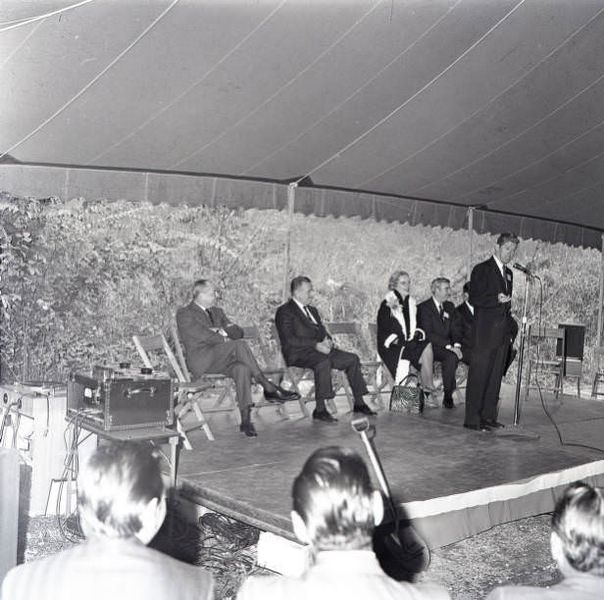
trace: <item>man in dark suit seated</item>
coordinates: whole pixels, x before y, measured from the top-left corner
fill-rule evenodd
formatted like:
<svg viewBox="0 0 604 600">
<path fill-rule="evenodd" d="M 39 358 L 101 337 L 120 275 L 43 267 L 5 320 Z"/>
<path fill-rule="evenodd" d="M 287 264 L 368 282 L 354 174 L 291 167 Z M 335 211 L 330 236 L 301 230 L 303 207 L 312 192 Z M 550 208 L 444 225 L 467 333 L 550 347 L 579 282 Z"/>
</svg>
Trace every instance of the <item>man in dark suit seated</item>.
<svg viewBox="0 0 604 600">
<path fill-rule="evenodd" d="M 418 305 L 417 314 L 418 326 L 425 332 L 426 338 L 432 345 L 434 360 L 441 362 L 444 392 L 443 406 L 450 409 L 455 407 L 452 395 L 456 388 L 455 374 L 458 362 L 462 358 L 461 345 L 461 339 L 457 337 L 458 329 L 454 324 L 455 314 L 455 307 L 448 299 L 450 295 L 450 281 L 446 278 L 440 277 L 432 280 L 431 287 L 432 297 Z"/>
<path fill-rule="evenodd" d="M 312 547 L 314 559 L 302 575 L 297 577 L 279 576 L 252 576 L 245 581 L 237 595 L 237 600 L 327 600 L 348 598 L 354 600 L 451 600 L 448 591 L 440 585 L 432 583 L 410 583 L 393 579 L 383 571 L 372 548 L 372 533 L 383 517 L 384 509 L 381 494 L 372 488 L 371 479 L 366 465 L 359 455 L 348 449 L 335 446 L 318 449 L 310 456 L 294 482 L 292 491 L 293 503 L 291 518 L 295 535 L 303 544 Z"/>
<path fill-rule="evenodd" d="M 298 276 L 291 281 L 290 288 L 292 296 L 289 301 L 277 309 L 275 320 L 280 340 L 282 354 L 287 365 L 312 369 L 314 373 L 316 407 L 312 414 L 314 419 L 327 422 L 338 421 L 326 409 L 325 400 L 334 398 L 335 394 L 332 384 L 331 369 L 345 370 L 354 398 L 354 412 L 370 415 L 377 414 L 363 401 L 363 395 L 369 393 L 362 374 L 360 360 L 356 354 L 336 349 L 331 337 L 326 330 L 317 309 L 309 304 L 313 288 L 310 278 L 303 276 Z"/>
<path fill-rule="evenodd" d="M 9 572 L 3 582 L 0 597 L 4 600 L 82 600 L 126 599 L 131 600 L 163 600 L 167 598 L 178 598 L 184 600 L 212 600 L 214 587 L 212 575 L 200 567 L 188 565 L 147 546 L 162 525 L 166 512 L 165 491 L 158 457 L 153 454 L 151 447 L 130 442 L 122 442 L 99 447 L 85 463 L 78 476 L 78 506 L 80 521 L 86 540 L 70 549 L 39 560 L 18 566 Z"/>
<path fill-rule="evenodd" d="M 463 302 L 456 307 L 456 318 L 453 323 L 458 329 L 457 337 L 461 340 L 461 351 L 462 355 L 461 359 L 466 365 L 470 364 L 471 355 L 473 346 L 474 308 L 469 302 L 470 292 L 470 281 L 463 284 Z"/>
<path fill-rule="evenodd" d="M 193 284 L 193 299 L 190 304 L 178 310 L 176 317 L 179 336 L 185 348 L 187 366 L 196 379 L 205 374 L 221 374 L 234 378 L 236 389 L 236 397 L 241 415 L 240 430 L 250 438 L 258 435 L 251 420 L 252 397 L 251 392 L 252 378 L 264 388 L 264 396 L 268 401 L 281 402 L 298 399 L 299 395 L 295 392 L 286 390 L 272 383 L 262 372 L 247 343 L 243 339 L 243 330 L 237 325 L 230 321 L 222 309 L 214 306 L 216 298 L 214 286 L 209 280 L 201 279 Z"/>
</svg>

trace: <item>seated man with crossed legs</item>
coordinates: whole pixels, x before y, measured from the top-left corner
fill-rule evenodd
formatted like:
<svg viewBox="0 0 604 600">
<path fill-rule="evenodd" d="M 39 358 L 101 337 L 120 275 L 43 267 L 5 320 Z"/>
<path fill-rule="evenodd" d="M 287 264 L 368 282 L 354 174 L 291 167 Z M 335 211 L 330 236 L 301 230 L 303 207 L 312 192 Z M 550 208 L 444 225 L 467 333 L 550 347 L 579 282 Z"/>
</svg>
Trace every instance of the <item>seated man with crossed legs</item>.
<svg viewBox="0 0 604 600">
<path fill-rule="evenodd" d="M 248 438 L 258 435 L 251 420 L 252 397 L 251 390 L 252 378 L 264 388 L 264 396 L 268 401 L 281 402 L 299 399 L 299 394 L 284 389 L 272 383 L 262 372 L 248 345 L 243 339 L 243 330 L 228 319 L 223 310 L 215 305 L 216 297 L 215 289 L 211 282 L 205 279 L 195 281 L 193 288 L 193 299 L 190 304 L 178 310 L 176 317 L 179 336 L 185 348 L 187 366 L 196 379 L 205 374 L 222 374 L 233 378 L 236 386 L 236 397 L 241 415 L 240 429 Z"/>
</svg>

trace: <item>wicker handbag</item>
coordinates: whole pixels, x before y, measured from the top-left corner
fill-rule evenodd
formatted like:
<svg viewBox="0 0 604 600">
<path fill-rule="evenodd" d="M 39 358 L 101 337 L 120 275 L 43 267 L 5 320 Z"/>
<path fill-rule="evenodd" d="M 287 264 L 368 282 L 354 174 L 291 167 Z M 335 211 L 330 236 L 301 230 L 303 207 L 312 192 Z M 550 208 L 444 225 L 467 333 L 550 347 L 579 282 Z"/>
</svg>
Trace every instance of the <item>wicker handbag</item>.
<svg viewBox="0 0 604 600">
<path fill-rule="evenodd" d="M 390 399 L 389 410 L 395 412 L 400 412 L 412 414 L 422 414 L 424 407 L 424 393 L 417 375 L 410 372 L 399 384 L 393 386 Z"/>
</svg>

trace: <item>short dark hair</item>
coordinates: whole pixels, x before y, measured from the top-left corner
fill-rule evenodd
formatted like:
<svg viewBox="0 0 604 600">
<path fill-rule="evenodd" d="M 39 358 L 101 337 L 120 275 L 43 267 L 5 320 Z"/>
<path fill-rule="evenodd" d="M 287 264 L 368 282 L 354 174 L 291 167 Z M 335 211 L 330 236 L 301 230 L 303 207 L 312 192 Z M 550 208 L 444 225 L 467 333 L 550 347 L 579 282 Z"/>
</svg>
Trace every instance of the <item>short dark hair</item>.
<svg viewBox="0 0 604 600">
<path fill-rule="evenodd" d="M 305 463 L 301 472 L 294 481 L 292 491 L 294 509 L 303 519 L 314 547 L 321 550 L 356 549 L 366 546 L 375 526 L 372 497 L 373 491 L 368 470 L 362 458 L 355 452 L 349 449 L 336 446 L 320 448 L 312 454 Z"/>
<path fill-rule="evenodd" d="M 203 279 L 203 278 L 195 281 L 192 288 L 193 298 L 196 299 L 201 291 L 203 291 L 210 283 L 211 282 L 207 279 Z"/>
<path fill-rule="evenodd" d="M 519 239 L 515 233 L 511 232 L 504 232 L 506 233 L 501 233 L 498 237 L 496 242 L 498 246 L 502 246 L 508 242 L 512 242 L 516 245 L 520 244 L 519 243 Z"/>
<path fill-rule="evenodd" d="M 565 557 L 568 562 L 575 570 L 599 576 L 604 577 L 604 497 L 602 490 L 593 487 L 583 482 L 578 482 L 567 487 L 558 501 L 552 516 L 552 528 L 561 540 Z"/>
<path fill-rule="evenodd" d="M 164 486 L 158 458 L 149 446 L 132 442 L 120 442 L 101 446 L 92 454 L 82 469 L 78 481 L 78 507 L 85 533 L 114 538 L 132 538 L 142 527 L 142 512 L 148 503 L 154 498 L 162 499 L 164 495 Z"/>
<path fill-rule="evenodd" d="M 436 289 L 440 288 L 441 285 L 445 285 L 446 284 L 450 285 L 450 281 L 448 278 L 442 277 L 436 277 L 431 283 L 431 293 L 435 293 Z"/>
<path fill-rule="evenodd" d="M 470 282 L 468 281 L 464 283 L 462 290 L 463 293 L 467 293 L 469 296 L 470 292 Z"/>
<path fill-rule="evenodd" d="M 296 290 L 300 288 L 303 284 L 304 283 L 311 283 L 311 279 L 306 276 L 296 276 L 291 280 L 290 285 L 290 291 L 292 295 L 293 295 Z"/>
</svg>

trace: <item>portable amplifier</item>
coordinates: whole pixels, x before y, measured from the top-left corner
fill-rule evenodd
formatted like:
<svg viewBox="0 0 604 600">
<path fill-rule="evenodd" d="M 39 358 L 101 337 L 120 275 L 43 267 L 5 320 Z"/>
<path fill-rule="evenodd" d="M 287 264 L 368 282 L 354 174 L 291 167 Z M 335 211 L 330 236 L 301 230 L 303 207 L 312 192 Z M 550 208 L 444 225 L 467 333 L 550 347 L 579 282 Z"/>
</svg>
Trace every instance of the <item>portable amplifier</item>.
<svg viewBox="0 0 604 600">
<path fill-rule="evenodd" d="M 174 422 L 174 397 L 171 378 L 165 372 L 155 372 L 146 368 L 139 369 L 125 368 L 115 369 L 104 366 L 95 366 L 91 374 L 72 373 L 67 386 L 67 415 L 106 431 L 112 431 L 159 426 L 172 426 Z"/>
</svg>

